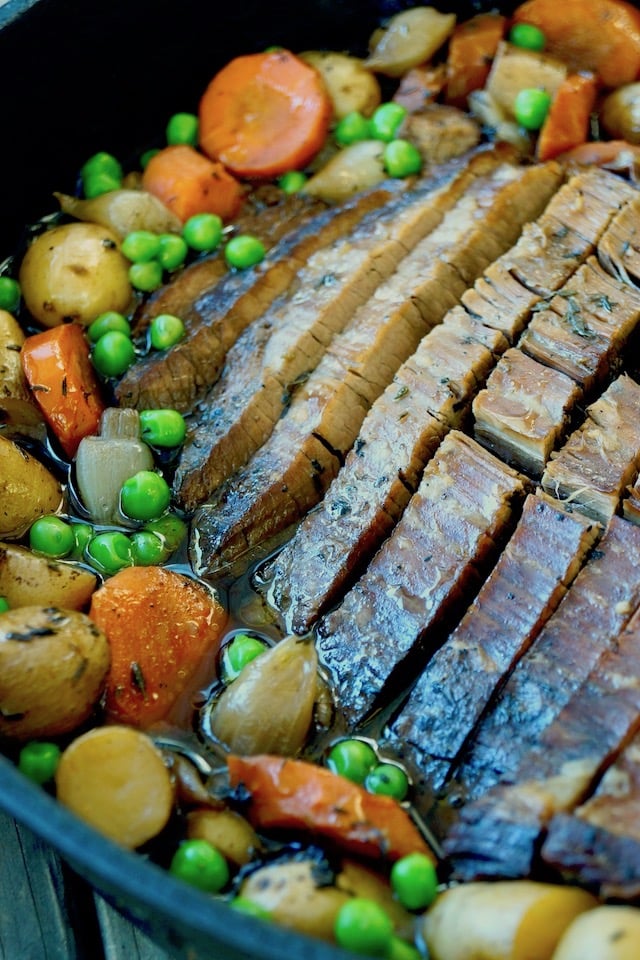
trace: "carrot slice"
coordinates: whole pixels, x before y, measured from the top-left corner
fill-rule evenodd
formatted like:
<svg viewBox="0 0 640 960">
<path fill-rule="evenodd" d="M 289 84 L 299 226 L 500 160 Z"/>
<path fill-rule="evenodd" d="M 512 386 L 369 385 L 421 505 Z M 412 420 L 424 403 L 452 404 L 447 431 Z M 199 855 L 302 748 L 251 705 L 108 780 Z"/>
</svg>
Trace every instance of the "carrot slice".
<svg viewBox="0 0 640 960">
<path fill-rule="evenodd" d="M 634 81 L 640 72 L 640 10 L 623 0 L 564 0 L 528 0 L 515 10 L 514 21 L 532 24 L 540 28 L 546 36 L 546 51 L 564 61 L 573 72 L 596 71 L 606 86 L 615 87 Z"/>
<path fill-rule="evenodd" d="M 254 825 L 263 829 L 294 829 L 321 836 L 355 853 L 370 857 L 384 856 L 394 861 L 414 851 L 436 858 L 403 808 L 392 797 L 368 793 L 365 789 L 326 769 L 306 762 L 270 755 L 262 755 L 243 757 L 232 755 L 227 758 L 231 787 L 243 785 L 252 796 L 248 814 Z"/>
<path fill-rule="evenodd" d="M 57 326 L 26 339 L 21 350 L 21 360 L 26 379 L 45 418 L 67 456 L 73 458 L 83 437 L 96 434 L 104 407 L 99 385 L 90 358 L 89 347 L 82 327 L 74 322 Z"/>
<path fill-rule="evenodd" d="M 285 49 L 239 57 L 233 60 L 214 77 L 201 98 L 199 112 L 201 149 L 209 156 L 220 161 L 237 176 L 252 178 L 270 178 L 290 170 L 303 168 L 322 146 L 326 138 L 332 114 L 331 102 L 318 71 Z"/>
<path fill-rule="evenodd" d="M 490 71 L 492 61 L 496 53 L 498 46 L 504 35 L 507 21 L 505 17 L 497 14 L 479 14 L 456 26 L 450 40 L 446 66 L 447 72 L 446 101 L 454 106 L 465 107 L 468 94 L 483 87 Z"/>
<path fill-rule="evenodd" d="M 597 80 L 593 74 L 570 74 L 560 86 L 554 97 L 546 119 L 540 131 L 537 146 L 537 157 L 542 161 L 548 160 L 587 141 L 591 113 L 594 107 L 597 93 Z"/>
<path fill-rule="evenodd" d="M 222 164 L 212 161 L 188 145 L 173 145 L 165 148 L 153 156 L 144 171 L 142 182 L 144 189 L 159 198 L 183 223 L 193 215 L 201 213 L 215 213 L 227 222 L 238 213 L 243 201 L 243 188 L 234 177 L 225 170 Z"/>
<path fill-rule="evenodd" d="M 205 588 L 192 579 L 161 567 L 129 567 L 118 572 L 93 594 L 89 615 L 107 637 L 111 651 L 111 665 L 106 688 L 106 711 L 110 719 L 144 729 L 166 716 L 191 681 L 205 657 L 216 655 L 227 618 L 226 612 Z"/>
</svg>

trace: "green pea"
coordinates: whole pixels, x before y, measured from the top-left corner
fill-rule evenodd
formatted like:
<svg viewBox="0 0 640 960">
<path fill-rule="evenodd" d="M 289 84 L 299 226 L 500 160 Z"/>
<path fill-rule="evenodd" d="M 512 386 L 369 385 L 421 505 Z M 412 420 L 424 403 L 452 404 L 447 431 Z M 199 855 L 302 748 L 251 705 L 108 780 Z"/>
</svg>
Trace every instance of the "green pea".
<svg viewBox="0 0 640 960">
<path fill-rule="evenodd" d="M 279 178 L 277 182 L 281 190 L 288 195 L 294 194 L 300 191 L 304 186 L 307 181 L 306 175 L 300 171 L 288 171 Z"/>
<path fill-rule="evenodd" d="M 10 608 L 9 602 L 6 597 L 0 595 L 0 613 L 7 612 Z"/>
<path fill-rule="evenodd" d="M 32 781 L 41 785 L 53 779 L 57 769 L 61 754 L 61 750 L 56 743 L 40 741 L 31 741 L 23 746 L 19 753 L 18 766 L 19 770 Z"/>
<path fill-rule="evenodd" d="M 108 378 L 121 376 L 135 362 L 135 351 L 132 341 L 126 334 L 116 330 L 111 330 L 101 336 L 94 346 L 92 353 L 92 361 L 95 368 L 101 375 Z"/>
<path fill-rule="evenodd" d="M 162 285 L 162 267 L 158 260 L 153 260 L 143 263 L 132 263 L 128 271 L 129 281 L 134 288 L 142 292 L 152 292 Z"/>
<path fill-rule="evenodd" d="M 29 540 L 31 549 L 35 552 L 54 559 L 61 559 L 71 553 L 75 545 L 72 527 L 57 515 L 46 515 L 36 520 L 32 525 L 29 532 Z"/>
<path fill-rule="evenodd" d="M 15 280 L 9 277 L 0 277 L 0 309 L 13 313 L 18 309 L 21 297 L 21 291 L 19 283 Z"/>
<path fill-rule="evenodd" d="M 132 546 L 134 566 L 155 566 L 162 563 L 168 558 L 169 552 L 166 548 L 162 540 L 151 531 L 141 530 L 133 533 L 130 538 Z"/>
<path fill-rule="evenodd" d="M 437 894 L 438 881 L 436 867 L 432 860 L 424 854 L 417 852 L 402 857 L 393 864 L 390 877 L 392 890 L 402 906 L 409 910 L 422 910 L 428 907 L 433 901 Z"/>
<path fill-rule="evenodd" d="M 377 763 L 377 757 L 373 748 L 365 741 L 357 739 L 344 739 L 335 744 L 330 750 L 327 760 L 327 766 L 334 772 L 358 784 L 362 784 L 369 773 Z"/>
<path fill-rule="evenodd" d="M 202 839 L 189 839 L 181 843 L 172 858 L 169 869 L 170 873 L 195 887 L 206 892 L 215 893 L 220 891 L 229 881 L 229 870 L 226 861 L 222 855 L 213 845 Z"/>
<path fill-rule="evenodd" d="M 178 411 L 171 409 L 158 409 L 140 411 L 141 438 L 151 446 L 173 448 L 179 446 L 183 443 L 186 435 L 186 423 L 184 418 Z"/>
<path fill-rule="evenodd" d="M 390 142 L 394 139 L 399 128 L 407 115 L 407 109 L 398 103 L 390 102 L 386 102 L 377 107 L 372 116 L 369 123 L 370 131 L 370 136 L 374 139 Z"/>
<path fill-rule="evenodd" d="M 520 91 L 516 96 L 514 104 L 514 114 L 517 122 L 527 130 L 535 131 L 541 128 L 547 116 L 551 102 L 551 96 L 544 90 L 537 88 L 528 88 Z"/>
<path fill-rule="evenodd" d="M 256 237 L 249 235 L 239 235 L 229 240 L 225 249 L 225 257 L 228 264 L 232 267 L 240 269 L 246 269 L 258 264 L 264 259 L 265 253 L 265 248 L 263 243 Z"/>
<path fill-rule="evenodd" d="M 100 572 L 106 575 L 112 575 L 126 567 L 133 566 L 134 562 L 132 545 L 130 540 L 124 533 L 108 531 L 93 536 L 86 545 L 85 554 L 89 562 Z"/>
<path fill-rule="evenodd" d="M 367 776 L 364 784 L 367 790 L 372 793 L 390 796 L 400 801 L 406 797 L 409 786 L 407 775 L 401 767 L 388 763 L 383 763 L 377 765 Z"/>
<path fill-rule="evenodd" d="M 546 43 L 546 38 L 544 32 L 538 27 L 532 24 L 522 23 L 518 23 L 511 28 L 508 39 L 510 43 L 518 47 L 534 51 L 542 51 Z"/>
<path fill-rule="evenodd" d="M 125 257 L 134 263 L 146 263 L 152 260 L 157 259 L 160 247 L 160 241 L 158 235 L 146 230 L 137 230 L 129 233 L 122 242 L 121 247 L 121 251 Z"/>
<path fill-rule="evenodd" d="M 192 146 L 196 146 L 198 139 L 198 117 L 190 113 L 180 112 L 173 115 L 168 122 L 166 130 L 166 137 L 168 145 L 173 145 L 184 144 Z"/>
<path fill-rule="evenodd" d="M 163 514 L 170 504 L 171 496 L 171 491 L 167 483 L 161 475 L 151 470 L 143 470 L 126 480 L 121 489 L 120 496 L 120 504 L 123 514 L 132 519 L 142 521 L 152 520 Z"/>
<path fill-rule="evenodd" d="M 422 960 L 422 955 L 417 948 L 397 936 L 393 936 L 386 956 L 386 960 Z"/>
<path fill-rule="evenodd" d="M 111 154 L 105 151 L 100 151 L 92 156 L 86 161 L 81 170 L 81 176 L 83 180 L 97 173 L 102 173 L 107 174 L 116 180 L 121 180 L 123 176 L 123 168 L 119 161 Z"/>
<path fill-rule="evenodd" d="M 163 269 L 169 271 L 173 271 L 183 264 L 188 254 L 188 247 L 183 237 L 176 234 L 161 234 L 158 236 L 159 244 L 159 249 L 157 258 Z"/>
<path fill-rule="evenodd" d="M 157 153 L 161 153 L 158 147 L 152 147 L 151 150 L 145 150 L 144 153 L 140 154 L 140 165 L 144 171 L 149 165 L 149 161 L 153 159 Z"/>
<path fill-rule="evenodd" d="M 387 144 L 383 153 L 383 163 L 388 174 L 395 178 L 402 178 L 419 173 L 422 167 L 422 157 L 418 149 L 409 141 L 401 139 L 396 139 Z"/>
<path fill-rule="evenodd" d="M 84 194 L 87 199 L 92 199 L 103 194 L 120 189 L 122 184 L 121 180 L 112 176 L 107 172 L 96 171 L 83 179 L 83 186 Z"/>
<path fill-rule="evenodd" d="M 94 529 L 89 523 L 72 523 L 71 526 L 74 538 L 74 547 L 71 555 L 71 559 L 78 560 L 84 559 L 85 549 L 89 541 L 94 534 Z"/>
<path fill-rule="evenodd" d="M 185 336 L 185 327 L 183 321 L 179 318 L 170 314 L 160 314 L 153 319 L 150 325 L 149 332 L 150 342 L 153 348 L 160 350 L 166 350 L 178 343 Z"/>
<path fill-rule="evenodd" d="M 223 232 L 223 221 L 217 214 L 209 213 L 200 213 L 192 216 L 184 224 L 182 234 L 184 240 L 192 250 L 200 252 L 211 252 L 219 246 Z"/>
<path fill-rule="evenodd" d="M 335 138 L 338 144 L 345 146 L 353 143 L 371 138 L 374 139 L 380 139 L 373 134 L 372 129 L 371 122 L 358 111 L 354 111 L 341 118 L 336 127 L 334 133 Z"/>
<path fill-rule="evenodd" d="M 237 896 L 229 903 L 232 908 L 243 914 L 266 920 L 270 920 L 272 916 L 270 912 L 259 904 L 243 896 Z"/>
<path fill-rule="evenodd" d="M 90 325 L 87 330 L 89 340 L 93 343 L 97 342 L 103 335 L 109 332 L 116 331 L 123 333 L 129 338 L 131 335 L 131 327 L 129 322 L 124 315 L 115 311 L 107 311 L 96 318 Z"/>
<path fill-rule="evenodd" d="M 222 677 L 225 682 L 229 683 L 235 680 L 249 663 L 266 650 L 267 646 L 261 639 L 246 633 L 235 634 L 232 641 L 225 645 L 222 656 Z"/>
<path fill-rule="evenodd" d="M 347 901 L 340 909 L 336 917 L 334 928 L 335 938 L 339 946 L 354 952 L 374 957 L 386 957 L 390 948 L 393 936 L 393 923 L 389 916 L 377 902 L 366 898 L 354 897 Z"/>
<path fill-rule="evenodd" d="M 143 530 L 153 533 L 156 536 L 161 539 L 165 548 L 169 554 L 173 553 L 180 545 L 186 536 L 187 532 L 187 525 L 181 518 L 174 514 L 168 513 L 144 524 Z"/>
</svg>

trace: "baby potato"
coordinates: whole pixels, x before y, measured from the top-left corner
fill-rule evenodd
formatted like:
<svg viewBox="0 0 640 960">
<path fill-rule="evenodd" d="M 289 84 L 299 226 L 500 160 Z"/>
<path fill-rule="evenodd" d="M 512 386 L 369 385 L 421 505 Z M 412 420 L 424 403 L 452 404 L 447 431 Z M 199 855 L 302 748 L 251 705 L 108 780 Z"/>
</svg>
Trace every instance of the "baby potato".
<svg viewBox="0 0 640 960">
<path fill-rule="evenodd" d="M 99 831 L 127 848 L 138 847 L 159 833 L 165 826 L 173 810 L 174 795 L 171 777 L 160 752 L 145 734 L 130 727 L 110 726 L 93 729 L 75 739 L 63 753 L 56 772 L 56 787 L 58 800 Z"/>
<path fill-rule="evenodd" d="M 381 102 L 381 93 L 379 84 L 375 76 L 365 68 L 361 59 L 340 53 L 313 50 L 302 53 L 300 57 L 320 73 L 333 105 L 335 119 L 339 120 L 355 110 L 369 117 Z"/>
<path fill-rule="evenodd" d="M 261 845 L 259 839 L 250 824 L 239 814 L 229 809 L 218 810 L 208 808 L 192 810 L 187 816 L 187 834 L 189 838 L 204 839 L 216 848 L 228 862 L 238 868 L 250 861 Z"/>
<path fill-rule="evenodd" d="M 35 520 L 43 515 L 56 512 L 62 504 L 62 488 L 53 475 L 37 460 L 16 443 L 6 437 L 0 436 L 0 537 L 15 538 L 22 536 Z"/>
<path fill-rule="evenodd" d="M 97 585 L 97 577 L 85 568 L 39 556 L 20 545 L 0 542 L 0 596 L 5 597 L 11 608 L 30 606 L 37 603 L 43 606 L 52 606 L 70 610 L 81 610 L 88 604 L 91 596 Z"/>
<path fill-rule="evenodd" d="M 56 736 L 73 730 L 89 717 L 101 693 L 109 666 L 110 655 L 107 638 L 86 615 L 77 611 L 62 610 L 54 607 L 27 606 L 0 613 L 0 735 L 19 741 L 40 737 Z"/>
<path fill-rule="evenodd" d="M 30 391 L 22 368 L 20 351 L 25 337 L 16 319 L 8 311 L 0 310 L 0 423 L 4 424 L 6 429 L 26 434 L 41 439 L 45 438 L 45 429 L 42 415 Z"/>
<path fill-rule="evenodd" d="M 640 909 L 634 907 L 605 905 L 576 918 L 566 931 L 553 955 L 552 960 L 636 960 L 640 955 Z"/>
<path fill-rule="evenodd" d="M 74 222 L 53 228 L 40 235 L 30 246 L 21 264 L 19 279 L 25 304 L 32 316 L 48 328 L 71 320 L 88 326 L 99 314 L 111 310 L 126 313 L 132 298 L 132 290 L 128 276 L 128 262 L 120 252 L 117 236 L 108 228 L 94 223 Z"/>
<path fill-rule="evenodd" d="M 640 144 L 640 82 L 634 82 L 620 87 L 608 95 L 603 102 L 600 114 L 600 119 L 602 124 L 611 138 L 624 140 L 630 143 Z"/>
</svg>

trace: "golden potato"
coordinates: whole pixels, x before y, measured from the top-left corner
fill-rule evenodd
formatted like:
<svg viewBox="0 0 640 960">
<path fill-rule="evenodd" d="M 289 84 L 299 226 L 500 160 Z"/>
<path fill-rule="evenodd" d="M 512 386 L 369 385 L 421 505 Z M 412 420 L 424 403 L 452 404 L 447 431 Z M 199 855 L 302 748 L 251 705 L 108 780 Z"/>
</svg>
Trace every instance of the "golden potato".
<svg viewBox="0 0 640 960">
<path fill-rule="evenodd" d="M 69 320 L 88 325 L 103 312 L 111 310 L 126 313 L 132 298 L 132 290 L 128 276 L 128 262 L 120 252 L 117 236 L 108 228 L 94 223 L 76 222 L 55 227 L 40 235 L 29 248 L 22 262 L 19 277 L 25 305 L 34 318 L 48 328 Z"/>
<path fill-rule="evenodd" d="M 380 86 L 375 76 L 365 68 L 360 59 L 341 53 L 314 50 L 301 53 L 300 57 L 319 72 L 332 102 L 335 117 L 338 121 L 353 111 L 357 111 L 369 117 L 381 102 Z"/>
<path fill-rule="evenodd" d="M 165 826 L 172 812 L 174 796 L 171 778 L 160 752 L 144 733 L 129 727 L 111 726 L 93 729 L 75 739 L 62 755 L 56 774 L 56 787 L 58 800 L 102 833 L 124 846 L 133 849 L 157 835 Z"/>
<path fill-rule="evenodd" d="M 624 140 L 636 144 L 640 144 L 640 81 L 619 87 L 605 98 L 600 113 L 600 121 L 611 138 Z"/>
<path fill-rule="evenodd" d="M 61 610 L 53 607 L 27 606 L 0 613 L 0 735 L 20 741 L 42 736 L 49 737 L 72 731 L 88 718 L 100 696 L 110 663 L 110 653 L 107 638 L 88 617 L 77 611 Z"/>
<path fill-rule="evenodd" d="M 192 810 L 187 816 L 187 834 L 189 838 L 204 839 L 216 848 L 230 864 L 239 867 L 249 862 L 261 845 L 259 839 L 250 824 L 239 814 L 229 809 L 207 809 Z"/>
<path fill-rule="evenodd" d="M 5 597 L 11 608 L 35 605 L 52 606 L 70 610 L 80 610 L 86 607 L 97 584 L 97 577 L 86 568 L 36 555 L 20 545 L 0 542 L 0 596 Z"/>
<path fill-rule="evenodd" d="M 5 424 L 5 429 L 17 431 L 43 440 L 46 433 L 41 413 L 33 398 L 26 381 L 22 367 L 20 352 L 25 337 L 16 319 L 8 311 L 0 310 L 0 423 Z"/>
<path fill-rule="evenodd" d="M 632 907 L 607 905 L 599 907 L 576 918 L 567 929 L 553 955 L 552 960 L 636 960 L 640 955 L 640 909 Z"/>
<path fill-rule="evenodd" d="M 15 538 L 22 536 L 35 520 L 43 515 L 56 512 L 62 504 L 62 488 L 54 476 L 37 460 L 16 443 L 6 437 L 0 436 L 0 537 Z"/>
</svg>

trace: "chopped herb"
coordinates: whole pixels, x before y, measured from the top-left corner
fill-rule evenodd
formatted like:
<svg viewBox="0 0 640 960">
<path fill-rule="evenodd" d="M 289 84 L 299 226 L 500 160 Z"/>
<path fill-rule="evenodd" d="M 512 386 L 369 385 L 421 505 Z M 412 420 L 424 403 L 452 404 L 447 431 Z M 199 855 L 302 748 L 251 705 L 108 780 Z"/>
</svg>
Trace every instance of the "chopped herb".
<svg viewBox="0 0 640 960">
<path fill-rule="evenodd" d="M 67 378 L 68 377 L 64 376 L 61 383 L 61 388 L 62 396 L 65 397 L 67 396 L 68 387 Z"/>
<path fill-rule="evenodd" d="M 409 389 L 405 384 L 398 389 L 393 399 L 398 400 L 406 396 L 409 393 Z"/>
<path fill-rule="evenodd" d="M 133 685 L 142 695 L 146 700 L 146 684 L 143 672 L 138 662 L 133 660 L 130 667 L 131 681 Z"/>
<path fill-rule="evenodd" d="M 596 294 L 589 298 L 590 302 L 594 303 L 606 312 L 612 313 L 617 304 L 615 301 L 611 301 L 606 294 Z"/>
<path fill-rule="evenodd" d="M 565 314 L 565 318 L 575 333 L 579 336 L 585 338 L 592 338 L 595 336 L 594 332 L 587 327 L 582 317 L 579 304 L 575 297 L 570 296 L 567 300 L 567 310 Z"/>
</svg>

